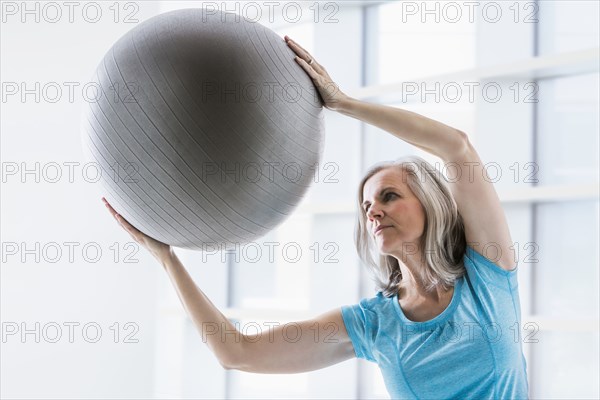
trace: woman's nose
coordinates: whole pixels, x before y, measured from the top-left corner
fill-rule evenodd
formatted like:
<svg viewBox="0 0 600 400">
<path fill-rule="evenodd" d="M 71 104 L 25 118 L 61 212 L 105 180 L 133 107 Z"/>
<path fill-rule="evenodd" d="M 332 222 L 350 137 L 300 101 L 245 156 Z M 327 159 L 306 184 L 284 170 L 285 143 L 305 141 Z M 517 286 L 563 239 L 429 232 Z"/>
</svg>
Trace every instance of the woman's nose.
<svg viewBox="0 0 600 400">
<path fill-rule="evenodd" d="M 375 218 L 380 218 L 382 215 L 382 211 L 379 207 L 375 205 L 371 205 L 369 208 L 367 215 L 370 220 L 377 219 Z"/>
</svg>

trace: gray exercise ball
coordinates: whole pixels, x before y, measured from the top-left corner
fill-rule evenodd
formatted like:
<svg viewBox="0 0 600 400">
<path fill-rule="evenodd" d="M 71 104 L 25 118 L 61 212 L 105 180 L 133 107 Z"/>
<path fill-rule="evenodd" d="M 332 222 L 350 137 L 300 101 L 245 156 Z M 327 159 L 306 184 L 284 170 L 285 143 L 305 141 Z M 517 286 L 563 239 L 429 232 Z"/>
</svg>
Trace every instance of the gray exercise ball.
<svg viewBox="0 0 600 400">
<path fill-rule="evenodd" d="M 322 104 L 312 80 L 294 60 L 295 54 L 277 34 L 265 27 L 235 14 L 193 9 L 184 9 L 161 14 L 141 23 L 118 40 L 107 53 L 95 71 L 92 81 L 99 91 L 94 100 L 86 103 L 82 121 L 82 142 L 88 157 L 100 166 L 103 194 L 116 210 L 134 226 L 151 237 L 174 246 L 191 249 L 231 248 L 260 238 L 284 221 L 295 210 L 310 186 L 322 155 L 324 143 L 324 120 Z"/>
</svg>

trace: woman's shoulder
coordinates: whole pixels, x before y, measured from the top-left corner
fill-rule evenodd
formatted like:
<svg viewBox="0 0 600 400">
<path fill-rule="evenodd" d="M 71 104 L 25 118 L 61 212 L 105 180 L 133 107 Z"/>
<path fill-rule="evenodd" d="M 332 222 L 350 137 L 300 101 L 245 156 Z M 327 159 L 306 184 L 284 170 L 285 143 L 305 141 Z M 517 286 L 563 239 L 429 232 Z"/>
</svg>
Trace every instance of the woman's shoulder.
<svg viewBox="0 0 600 400">
<path fill-rule="evenodd" d="M 387 298 L 382 291 L 377 291 L 373 296 L 369 297 L 364 297 L 356 304 L 352 307 L 359 308 L 364 312 L 374 314 L 379 314 L 388 312 L 393 311 L 393 296 Z"/>
<path fill-rule="evenodd" d="M 512 290 L 516 289 L 518 285 L 517 276 L 517 268 L 508 271 L 499 266 L 495 261 L 498 258 L 496 249 L 492 247 L 484 248 L 483 255 L 467 244 L 463 259 L 463 263 L 466 270 L 466 277 L 475 283 L 475 285 L 480 284 L 490 285 L 505 289 Z"/>
</svg>

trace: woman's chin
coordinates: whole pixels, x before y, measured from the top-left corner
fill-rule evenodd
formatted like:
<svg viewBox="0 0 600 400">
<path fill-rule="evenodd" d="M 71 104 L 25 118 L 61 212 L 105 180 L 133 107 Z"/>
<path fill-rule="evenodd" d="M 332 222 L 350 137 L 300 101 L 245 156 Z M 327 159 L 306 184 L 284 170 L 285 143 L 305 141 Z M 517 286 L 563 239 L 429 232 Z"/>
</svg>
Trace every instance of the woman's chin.
<svg viewBox="0 0 600 400">
<path fill-rule="evenodd" d="M 408 244 L 400 240 L 392 240 L 384 238 L 376 238 L 376 244 L 380 254 L 385 255 L 389 255 L 398 254 L 403 248 L 410 249 L 414 247 L 412 243 Z"/>
<path fill-rule="evenodd" d="M 388 241 L 380 239 L 378 239 L 377 242 L 378 247 L 379 251 L 382 255 L 387 255 L 397 247 Z"/>
</svg>

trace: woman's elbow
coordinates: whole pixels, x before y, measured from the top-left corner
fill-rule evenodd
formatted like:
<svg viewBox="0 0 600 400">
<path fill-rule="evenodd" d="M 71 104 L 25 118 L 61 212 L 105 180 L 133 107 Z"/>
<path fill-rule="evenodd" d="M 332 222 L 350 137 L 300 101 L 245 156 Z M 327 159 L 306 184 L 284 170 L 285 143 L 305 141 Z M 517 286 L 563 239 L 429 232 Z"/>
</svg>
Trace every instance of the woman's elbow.
<svg viewBox="0 0 600 400">
<path fill-rule="evenodd" d="M 242 370 L 243 368 L 242 364 L 240 363 L 240 359 L 239 355 L 230 355 L 226 356 L 223 356 L 219 357 L 219 362 L 223 369 L 228 370 Z"/>
<path fill-rule="evenodd" d="M 214 353 L 222 368 L 226 370 L 242 370 L 242 356 L 240 347 L 238 342 L 234 345 L 236 346 L 232 345 L 225 349 L 220 349 L 221 351 Z"/>
<path fill-rule="evenodd" d="M 232 359 L 220 359 L 219 362 L 222 368 L 226 370 L 241 370 L 241 365 L 237 362 Z"/>
<path fill-rule="evenodd" d="M 448 144 L 448 148 L 445 153 L 442 159 L 447 162 L 459 162 L 465 159 L 465 157 L 473 148 L 471 143 L 467 134 L 457 129 L 457 133 L 454 137 L 457 139 L 453 139 L 451 143 Z"/>
<path fill-rule="evenodd" d="M 235 370 L 238 369 L 234 367 L 229 365 L 230 364 L 222 363 L 222 362 L 220 363 L 223 369 L 226 370 Z"/>
</svg>

